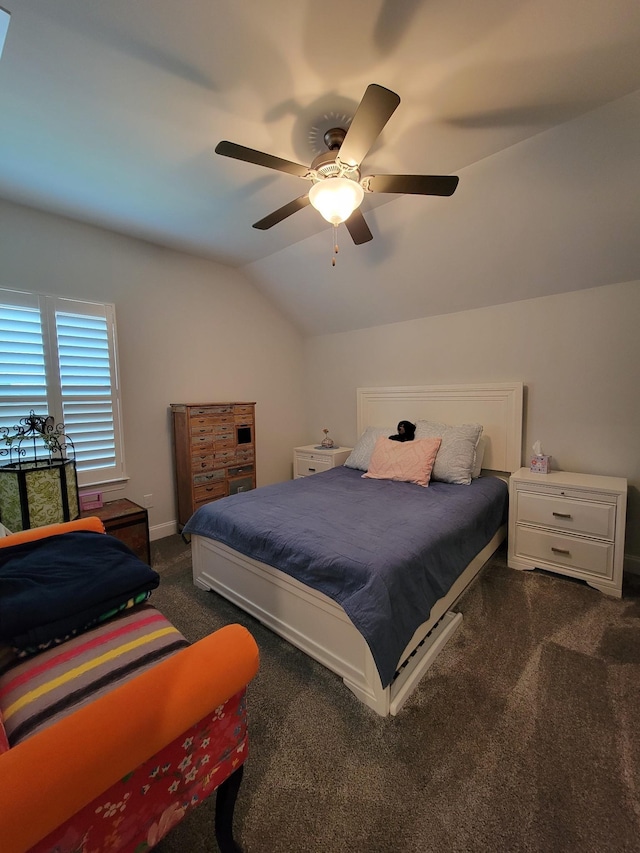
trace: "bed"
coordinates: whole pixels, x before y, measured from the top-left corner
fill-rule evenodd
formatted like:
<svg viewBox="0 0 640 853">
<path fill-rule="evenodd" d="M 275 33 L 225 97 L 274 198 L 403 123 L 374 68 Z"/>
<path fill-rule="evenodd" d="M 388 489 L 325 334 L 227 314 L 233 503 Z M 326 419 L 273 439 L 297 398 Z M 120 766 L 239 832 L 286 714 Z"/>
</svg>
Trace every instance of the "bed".
<svg viewBox="0 0 640 853">
<path fill-rule="evenodd" d="M 462 615 L 451 608 L 506 536 L 507 475 L 521 466 L 523 386 L 521 382 L 474 385 L 367 388 L 357 389 L 357 432 L 360 437 L 349 466 L 219 500 L 197 510 L 182 532 L 191 536 L 194 584 L 221 594 L 338 675 L 359 700 L 382 716 L 397 714 L 441 649 L 461 624 Z M 358 452 L 365 446 L 364 437 L 392 430 L 402 418 L 418 422 L 423 431 L 437 424 L 482 424 L 483 474 L 465 485 L 431 479 L 428 489 L 408 482 L 364 478 Z M 303 536 L 310 541 L 308 554 L 302 547 Z M 276 552 L 269 551 L 274 536 Z"/>
</svg>

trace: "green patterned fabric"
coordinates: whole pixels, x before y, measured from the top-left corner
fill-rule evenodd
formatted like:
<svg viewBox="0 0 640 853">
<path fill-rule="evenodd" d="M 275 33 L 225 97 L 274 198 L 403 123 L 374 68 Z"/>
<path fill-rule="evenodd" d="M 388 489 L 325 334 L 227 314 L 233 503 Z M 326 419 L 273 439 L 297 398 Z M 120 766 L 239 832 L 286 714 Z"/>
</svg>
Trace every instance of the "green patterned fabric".
<svg viewBox="0 0 640 853">
<path fill-rule="evenodd" d="M 18 476 L 15 472 L 4 469 L 0 469 L 0 511 L 2 524 L 13 533 L 23 529 L 19 490 Z"/>
<path fill-rule="evenodd" d="M 74 519 L 78 517 L 80 513 L 79 501 L 75 463 L 69 461 L 65 466 L 65 475 L 70 519 Z"/>
<path fill-rule="evenodd" d="M 77 518 L 79 514 L 79 501 L 74 461 L 50 465 L 29 463 L 20 467 L 12 465 L 0 467 L 0 520 L 11 532 L 17 532 L 27 527 L 39 527 Z M 20 500 L 20 479 L 24 481 L 26 491 L 29 523 L 25 525 Z M 62 491 L 64 486 L 67 496 L 70 512 L 66 518 L 63 510 Z"/>
<path fill-rule="evenodd" d="M 27 474 L 26 479 L 30 524 L 33 528 L 55 523 L 61 520 L 62 504 L 60 469 L 35 469 Z"/>
</svg>

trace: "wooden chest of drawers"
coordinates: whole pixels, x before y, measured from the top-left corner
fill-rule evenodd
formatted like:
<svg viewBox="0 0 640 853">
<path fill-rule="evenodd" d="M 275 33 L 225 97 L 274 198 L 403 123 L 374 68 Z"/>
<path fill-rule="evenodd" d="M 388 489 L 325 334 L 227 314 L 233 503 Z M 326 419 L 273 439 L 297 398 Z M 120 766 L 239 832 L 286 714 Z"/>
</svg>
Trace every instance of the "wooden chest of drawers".
<svg viewBox="0 0 640 853">
<path fill-rule="evenodd" d="M 255 403 L 231 402 L 232 403 L 171 404 L 173 426 L 178 515 L 178 524 L 182 527 L 197 508 L 214 500 L 233 494 L 255 488 Z"/>
<path fill-rule="evenodd" d="M 519 569 L 540 568 L 581 579 L 603 592 L 620 598 L 622 591 L 627 480 L 619 478 L 564 472 L 536 474 L 523 467 L 510 478 L 508 566 Z"/>
</svg>

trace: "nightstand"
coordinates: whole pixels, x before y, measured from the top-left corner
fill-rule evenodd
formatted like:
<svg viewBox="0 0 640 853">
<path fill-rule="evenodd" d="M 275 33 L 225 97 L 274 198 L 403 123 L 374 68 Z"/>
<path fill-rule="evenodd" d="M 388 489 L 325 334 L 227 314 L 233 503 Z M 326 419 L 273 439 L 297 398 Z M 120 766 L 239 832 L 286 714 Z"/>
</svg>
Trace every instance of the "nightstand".
<svg viewBox="0 0 640 853">
<path fill-rule="evenodd" d="M 304 477 L 342 465 L 351 453 L 352 449 L 348 447 L 318 448 L 314 445 L 296 447 L 293 452 L 293 469 L 294 479 Z"/>
<path fill-rule="evenodd" d="M 604 593 L 617 597 L 622 595 L 627 480 L 623 478 L 555 471 L 548 474 L 533 473 L 527 468 L 522 468 L 510 477 L 508 556 L 508 566 L 515 569 L 539 568 L 580 579 Z"/>
</svg>

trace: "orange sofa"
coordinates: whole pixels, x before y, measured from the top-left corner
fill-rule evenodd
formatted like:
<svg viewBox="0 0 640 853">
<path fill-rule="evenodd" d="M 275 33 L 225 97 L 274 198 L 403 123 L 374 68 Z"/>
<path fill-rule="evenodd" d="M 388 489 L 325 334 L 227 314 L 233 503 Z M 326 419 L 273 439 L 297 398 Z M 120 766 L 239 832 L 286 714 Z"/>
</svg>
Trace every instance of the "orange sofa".
<svg viewBox="0 0 640 853">
<path fill-rule="evenodd" d="M 184 647 L 91 700 L 54 719 L 13 745 L 10 734 L 0 746 L 0 847 L 3 853 L 91 850 L 129 851 L 150 849 L 203 798 L 217 789 L 215 833 L 221 851 L 239 851 L 232 832 L 233 809 L 247 752 L 246 687 L 259 668 L 258 648 L 249 632 L 239 625 L 229 625 L 193 644 Z M 181 635 L 148 603 L 99 627 L 24 661 L 16 661 L 0 677 L 0 730 L 4 713 L 7 732 L 10 716 L 41 692 L 73 681 L 68 672 L 46 681 L 45 675 L 74 657 L 74 641 L 84 648 L 107 643 L 107 635 L 116 635 L 139 616 L 160 629 L 154 634 Z M 103 531 L 101 520 L 94 518 L 21 532 L 0 540 L 0 548 L 30 540 L 77 530 Z M 121 652 L 104 644 L 104 659 Z M 93 662 L 80 665 L 76 658 L 76 671 L 93 666 Z M 18 691 L 28 683 L 26 694 Z"/>
</svg>

